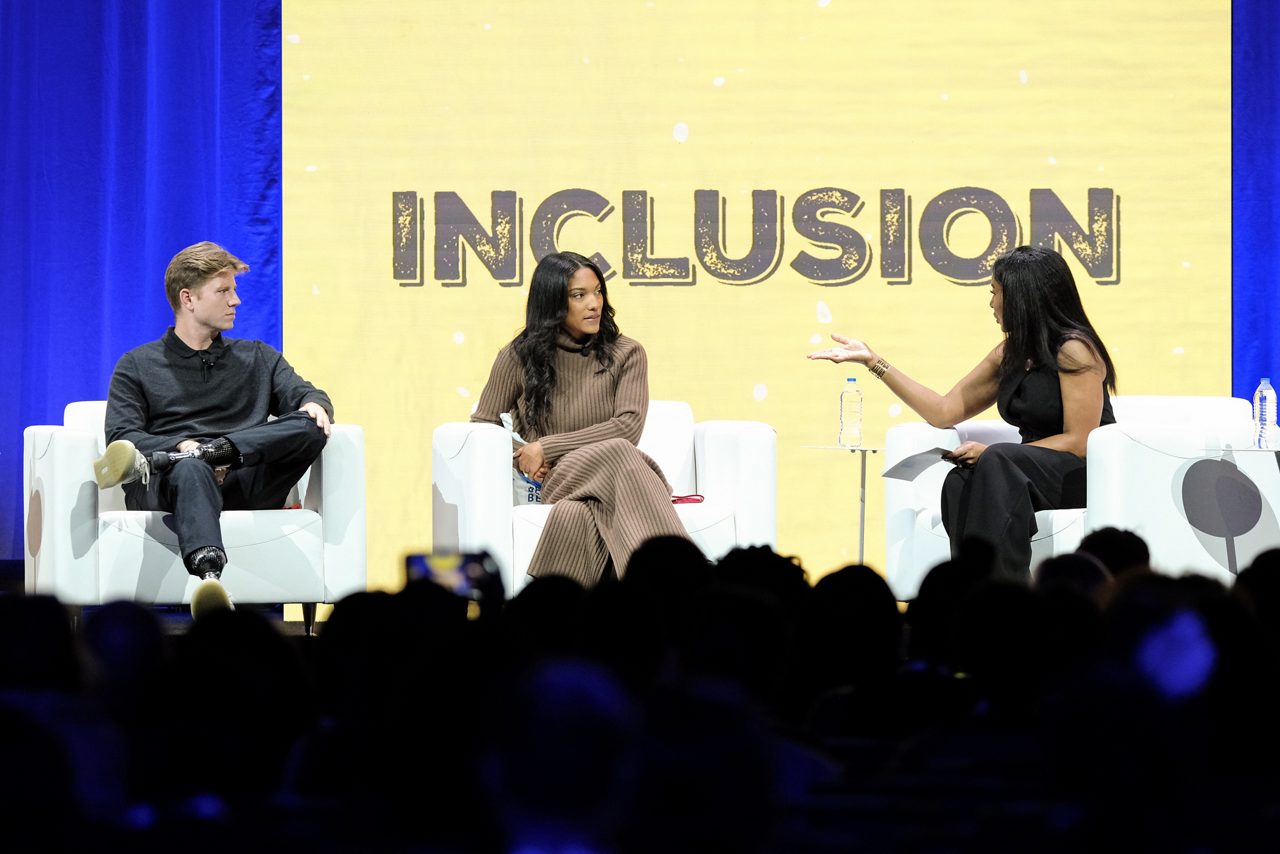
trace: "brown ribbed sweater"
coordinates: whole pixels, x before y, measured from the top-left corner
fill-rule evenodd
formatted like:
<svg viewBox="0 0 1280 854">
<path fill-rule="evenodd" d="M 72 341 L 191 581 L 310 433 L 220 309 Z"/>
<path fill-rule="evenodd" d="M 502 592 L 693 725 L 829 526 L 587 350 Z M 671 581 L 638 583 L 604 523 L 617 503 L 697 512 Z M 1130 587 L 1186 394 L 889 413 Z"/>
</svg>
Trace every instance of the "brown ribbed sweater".
<svg viewBox="0 0 1280 854">
<path fill-rule="evenodd" d="M 471 421 L 498 424 L 503 412 L 511 412 L 514 430 L 527 442 L 540 441 L 550 469 L 542 488 L 542 502 L 554 505 L 529 567 L 529 575 L 563 574 L 589 585 L 598 581 L 610 556 L 620 577 L 634 549 L 651 537 L 664 535 L 687 536 L 671 505 L 670 489 L 656 464 L 636 448 L 648 408 L 647 357 L 640 343 L 623 335 L 617 339 L 613 364 L 605 369 L 592 351 L 562 335 L 555 354 L 556 384 L 551 397 L 548 432 L 543 436 L 529 422 L 523 392 L 523 370 L 511 344 L 500 350 Z"/>
<path fill-rule="evenodd" d="M 551 399 L 549 434 L 541 435 L 529 422 L 523 391 L 523 371 L 518 357 L 510 344 L 500 350 L 471 421 L 500 424 L 500 414 L 511 412 L 514 430 L 527 442 L 540 441 L 547 461 L 553 464 L 566 453 L 579 447 L 612 438 L 623 438 L 634 444 L 639 440 L 648 406 L 647 357 L 640 343 L 624 335 L 617 338 L 613 364 L 606 370 L 592 352 L 562 334 L 555 355 L 556 384 Z"/>
</svg>

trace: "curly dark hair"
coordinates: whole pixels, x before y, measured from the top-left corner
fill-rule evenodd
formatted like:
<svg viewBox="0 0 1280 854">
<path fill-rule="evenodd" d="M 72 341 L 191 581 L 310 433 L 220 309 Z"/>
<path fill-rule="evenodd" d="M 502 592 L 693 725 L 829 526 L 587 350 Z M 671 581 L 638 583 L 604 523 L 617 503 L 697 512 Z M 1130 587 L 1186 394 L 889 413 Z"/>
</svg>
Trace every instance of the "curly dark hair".
<svg viewBox="0 0 1280 854">
<path fill-rule="evenodd" d="M 1055 365 L 1059 372 L 1076 373 L 1084 370 L 1084 366 L 1064 366 L 1059 363 L 1058 351 L 1067 340 L 1080 340 L 1099 357 L 1106 369 L 1104 384 L 1114 394 L 1116 386 L 1116 372 L 1108 352 L 1085 313 L 1070 269 L 1061 255 L 1051 249 L 1021 245 L 998 258 L 992 267 L 993 279 L 1003 289 L 1003 324 L 1007 337 L 1000 367 L 1000 377 L 1024 370 L 1027 364 L 1038 366 Z"/>
<path fill-rule="evenodd" d="M 546 256 L 540 260 L 532 276 L 527 302 L 525 327 L 513 340 L 512 347 L 523 367 L 524 395 L 527 418 L 540 434 L 548 432 L 552 393 L 556 384 L 554 357 L 568 310 L 568 284 L 573 275 L 582 268 L 591 269 L 599 282 L 603 301 L 599 332 L 587 343 L 586 348 L 597 360 L 602 371 L 613 365 L 616 340 L 620 333 L 614 318 L 615 310 L 609 302 L 604 276 L 598 265 L 583 255 L 572 252 L 558 252 Z"/>
</svg>

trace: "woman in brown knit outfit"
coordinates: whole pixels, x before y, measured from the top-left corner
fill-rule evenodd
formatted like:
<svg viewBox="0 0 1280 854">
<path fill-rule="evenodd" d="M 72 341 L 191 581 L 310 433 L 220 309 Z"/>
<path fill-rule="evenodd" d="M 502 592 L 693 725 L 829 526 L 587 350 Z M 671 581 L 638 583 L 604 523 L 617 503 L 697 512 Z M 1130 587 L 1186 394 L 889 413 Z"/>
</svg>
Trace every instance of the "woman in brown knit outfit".
<svg viewBox="0 0 1280 854">
<path fill-rule="evenodd" d="M 687 536 L 671 504 L 671 490 L 657 464 L 637 448 L 648 407 L 647 357 L 640 343 L 619 333 L 601 270 L 590 260 L 575 252 L 548 254 L 538 265 L 531 280 L 524 330 L 499 352 L 471 421 L 499 424 L 501 413 L 510 412 L 514 431 L 527 442 L 512 453 L 515 466 L 528 477 L 542 482 L 542 502 L 554 505 L 529 567 L 529 575 L 560 574 L 590 586 L 599 581 L 610 559 L 620 577 L 632 553 L 649 538 L 664 535 Z"/>
</svg>

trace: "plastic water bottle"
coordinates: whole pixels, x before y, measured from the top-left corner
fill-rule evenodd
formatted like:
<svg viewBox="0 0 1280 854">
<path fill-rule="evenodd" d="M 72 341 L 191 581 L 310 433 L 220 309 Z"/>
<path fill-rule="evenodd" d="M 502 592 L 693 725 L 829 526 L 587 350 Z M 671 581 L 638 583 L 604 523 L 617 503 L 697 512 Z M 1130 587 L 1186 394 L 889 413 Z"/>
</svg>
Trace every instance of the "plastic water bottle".
<svg viewBox="0 0 1280 854">
<path fill-rule="evenodd" d="M 1277 397 L 1268 377 L 1263 377 L 1253 395 L 1253 415 L 1256 447 L 1264 449 L 1280 449 L 1280 438 L 1277 434 Z"/>
<path fill-rule="evenodd" d="M 862 423 L 863 401 L 862 392 L 856 385 L 856 378 L 849 377 L 840 395 L 840 417 L 837 444 L 845 448 L 860 448 L 862 444 Z"/>
</svg>

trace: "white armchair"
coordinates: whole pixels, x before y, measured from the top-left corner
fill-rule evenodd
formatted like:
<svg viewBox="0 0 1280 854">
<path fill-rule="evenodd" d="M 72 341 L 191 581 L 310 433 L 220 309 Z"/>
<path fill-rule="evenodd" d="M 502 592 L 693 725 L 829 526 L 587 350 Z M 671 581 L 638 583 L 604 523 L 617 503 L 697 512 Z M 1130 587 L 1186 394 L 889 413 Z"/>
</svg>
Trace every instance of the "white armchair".
<svg viewBox="0 0 1280 854">
<path fill-rule="evenodd" d="M 1093 431 L 1089 439 L 1086 532 L 1109 526 L 1133 531 L 1147 542 L 1153 569 L 1172 574 L 1196 571 L 1228 583 L 1262 551 L 1280 546 L 1280 453 L 1253 449 L 1252 411 L 1249 401 L 1233 398 L 1152 398 L 1181 402 L 1162 418 L 1117 418 L 1119 423 Z"/>
<path fill-rule="evenodd" d="M 675 505 L 675 511 L 693 540 L 710 559 L 717 559 L 736 546 L 776 544 L 776 433 L 766 423 L 745 421 L 708 421 L 695 424 L 690 406 L 685 402 L 651 401 L 639 447 L 657 462 L 676 494 L 704 494 L 705 503 Z M 507 595 L 514 595 L 528 580 L 527 569 L 552 505 L 513 505 L 510 432 L 496 425 L 453 422 L 440 425 L 433 434 L 433 547 L 438 550 L 488 551 L 499 565 Z"/>
<path fill-rule="evenodd" d="M 104 451 L 105 401 L 81 401 L 66 406 L 63 426 L 30 426 L 24 432 L 25 585 L 28 593 L 52 594 L 69 606 L 95 605 L 124 598 L 151 604 L 187 604 L 197 581 L 183 566 L 170 513 L 125 510 L 123 489 L 98 490 L 91 471 L 94 460 Z M 366 587 L 366 544 L 363 430 L 355 425 L 337 424 L 321 456 L 297 487 L 302 509 L 224 511 L 220 520 L 229 561 L 222 578 L 234 600 L 241 603 L 331 603 Z"/>
<path fill-rule="evenodd" d="M 1120 504 L 1131 504 L 1143 479 L 1150 481 L 1155 468 L 1139 471 L 1127 466 L 1128 449 L 1113 453 L 1110 449 L 1125 436 L 1146 436 L 1148 428 L 1176 439 L 1179 448 L 1197 447 L 1201 452 L 1228 436 L 1230 443 L 1247 442 L 1252 409 L 1247 401 L 1223 397 L 1117 396 L 1112 401 L 1117 424 L 1099 428 L 1090 435 L 1088 455 L 1088 513 L 1083 509 L 1041 511 L 1036 514 L 1037 533 L 1032 540 L 1032 565 L 1052 555 L 1073 551 L 1088 530 L 1111 526 L 1133 530 L 1148 540 L 1153 550 L 1152 564 L 1157 564 L 1154 542 L 1159 531 L 1186 526 L 1186 517 L 1160 513 L 1143 521 L 1140 531 L 1135 518 L 1115 511 Z M 949 542 L 941 521 L 940 504 L 941 485 L 951 465 L 944 462 L 934 465 L 911 482 L 884 478 L 886 533 L 886 577 L 898 600 L 912 599 L 930 568 L 949 558 Z M 973 420 L 944 431 L 919 422 L 896 425 L 886 432 L 885 469 L 908 456 L 935 447 L 952 449 L 968 439 L 986 444 L 1021 441 L 1016 428 L 1000 420 Z M 1168 491 L 1169 479 L 1165 476 L 1161 486 Z"/>
</svg>

